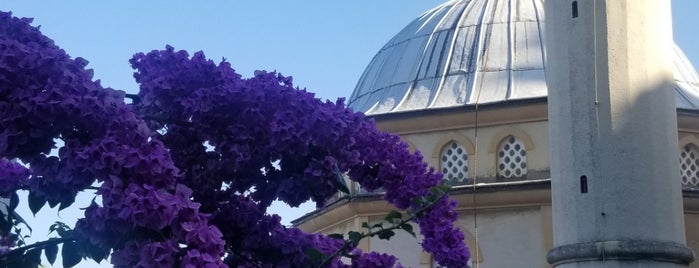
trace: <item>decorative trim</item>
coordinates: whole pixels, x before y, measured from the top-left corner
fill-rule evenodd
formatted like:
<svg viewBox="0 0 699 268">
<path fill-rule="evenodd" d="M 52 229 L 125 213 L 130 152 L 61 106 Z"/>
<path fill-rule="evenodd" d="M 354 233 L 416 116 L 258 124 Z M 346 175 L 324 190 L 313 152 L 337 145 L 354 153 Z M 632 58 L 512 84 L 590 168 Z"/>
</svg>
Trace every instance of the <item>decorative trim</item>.
<svg viewBox="0 0 699 268">
<path fill-rule="evenodd" d="M 442 151 L 453 142 L 455 142 L 463 146 L 466 151 L 467 158 L 466 161 L 466 165 L 468 169 L 466 173 L 466 178 L 473 178 L 474 176 L 475 158 L 475 148 L 473 144 L 466 136 L 452 132 L 448 132 L 443 134 L 441 139 L 437 143 L 433 150 L 432 155 L 432 160 L 433 166 L 437 168 L 441 173 L 442 166 L 441 162 Z"/>
<path fill-rule="evenodd" d="M 582 243 L 570 244 L 557 247 L 549 251 L 547 255 L 547 262 L 554 266 L 568 263 L 579 262 L 615 260 L 650 260 L 658 262 L 662 262 L 675 263 L 687 265 L 694 260 L 694 252 L 684 244 L 670 242 L 635 240 L 626 240 L 624 241 L 606 241 Z"/>
<path fill-rule="evenodd" d="M 679 149 L 681 150 L 686 146 L 689 144 L 693 144 L 698 147 L 699 147 L 699 138 L 696 134 L 686 133 L 680 133 L 680 137 L 678 141 Z"/>
<path fill-rule="evenodd" d="M 443 134 L 441 139 L 437 143 L 433 150 L 432 154 L 432 158 L 439 159 L 441 156 L 442 151 L 450 142 L 454 141 L 464 146 L 469 157 L 469 162 L 471 157 L 471 156 L 475 155 L 475 148 L 473 144 L 466 136 L 452 132 L 447 133 Z"/>
<path fill-rule="evenodd" d="M 487 148 L 489 153 L 496 154 L 499 146 L 507 137 L 512 136 L 518 139 L 523 142 L 527 151 L 534 150 L 535 146 L 533 141 L 529 135 L 525 132 L 517 128 L 510 126 L 506 126 L 495 135 L 491 139 L 491 141 Z"/>
</svg>

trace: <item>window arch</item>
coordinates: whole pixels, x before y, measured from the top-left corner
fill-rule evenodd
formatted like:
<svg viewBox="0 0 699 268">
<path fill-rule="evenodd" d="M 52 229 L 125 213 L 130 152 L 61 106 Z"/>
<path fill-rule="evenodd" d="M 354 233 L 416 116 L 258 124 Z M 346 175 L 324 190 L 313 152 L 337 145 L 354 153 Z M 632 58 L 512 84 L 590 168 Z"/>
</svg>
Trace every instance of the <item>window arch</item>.
<svg viewBox="0 0 699 268">
<path fill-rule="evenodd" d="M 680 152 L 680 169 L 682 181 L 682 185 L 686 187 L 699 187 L 699 149 L 694 143 L 690 143 L 685 145 Z"/>
<path fill-rule="evenodd" d="M 440 170 L 444 175 L 445 179 L 451 182 L 465 182 L 469 178 L 468 173 L 469 169 L 468 162 L 468 154 L 465 146 L 457 142 L 452 140 L 444 146 L 440 154 Z"/>
<path fill-rule="evenodd" d="M 527 154 L 525 144 L 519 139 L 511 135 L 503 139 L 498 147 L 497 156 L 497 173 L 499 178 L 514 178 L 525 177 L 527 173 L 527 160 L 526 156 Z"/>
</svg>

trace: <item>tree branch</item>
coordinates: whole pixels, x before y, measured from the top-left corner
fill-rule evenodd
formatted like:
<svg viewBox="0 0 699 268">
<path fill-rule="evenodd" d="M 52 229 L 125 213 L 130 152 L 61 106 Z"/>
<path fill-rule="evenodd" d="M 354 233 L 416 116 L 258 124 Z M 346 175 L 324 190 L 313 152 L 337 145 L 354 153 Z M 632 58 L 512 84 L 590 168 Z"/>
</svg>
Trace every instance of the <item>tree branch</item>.
<svg viewBox="0 0 699 268">
<path fill-rule="evenodd" d="M 190 127 L 193 125 L 192 122 L 167 118 L 163 116 L 153 115 L 143 115 L 140 117 L 144 120 L 150 120 L 155 121 L 162 124 L 175 124 Z"/>
<path fill-rule="evenodd" d="M 3 259 L 9 256 L 16 254 L 21 254 L 21 253 L 31 249 L 43 247 L 50 244 L 58 244 L 73 241 L 75 241 L 75 238 L 51 238 L 51 239 L 34 243 L 34 244 L 24 246 L 13 249 L 6 253 L 7 254 L 0 255 L 0 259 Z"/>
<path fill-rule="evenodd" d="M 253 260 L 252 260 L 246 256 L 243 255 L 235 251 L 230 250 L 229 253 L 239 257 L 243 259 L 243 260 L 249 264 L 253 265 L 258 268 L 264 268 L 259 264 L 257 263 Z"/>
<path fill-rule="evenodd" d="M 367 237 L 374 236 L 382 232 L 386 231 L 390 231 L 401 228 L 401 226 L 414 220 L 417 216 L 430 209 L 439 201 L 447 195 L 449 191 L 445 191 L 438 196 L 434 201 L 421 208 L 414 213 L 410 213 L 408 218 L 402 220 L 396 224 L 392 223 L 394 225 L 387 228 L 381 228 L 381 230 L 371 231 L 365 234 L 363 232 L 362 235 L 358 241 Z M 329 264 L 329 262 L 343 253 L 346 252 L 353 243 L 350 241 L 346 240 L 341 248 L 337 250 L 332 254 L 323 260 L 317 267 L 322 268 Z"/>
<path fill-rule="evenodd" d="M 136 94 L 127 94 L 129 93 L 125 94 L 125 98 L 128 98 L 132 100 L 131 104 L 134 105 L 140 103 L 140 97 Z"/>
</svg>

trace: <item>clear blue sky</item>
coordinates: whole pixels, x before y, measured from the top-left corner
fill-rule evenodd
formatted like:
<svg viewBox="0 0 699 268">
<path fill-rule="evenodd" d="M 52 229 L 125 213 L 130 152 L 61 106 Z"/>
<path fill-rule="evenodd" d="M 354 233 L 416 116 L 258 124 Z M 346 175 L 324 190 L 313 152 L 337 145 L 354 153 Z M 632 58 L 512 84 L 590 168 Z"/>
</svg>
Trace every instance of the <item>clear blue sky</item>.
<svg viewBox="0 0 699 268">
<path fill-rule="evenodd" d="M 89 67 L 94 68 L 96 77 L 102 79 L 104 85 L 124 90 L 135 90 L 137 86 L 131 77 L 132 71 L 127 61 L 134 53 L 164 48 L 166 44 L 192 52 L 202 49 L 210 59 L 220 60 L 224 56 L 244 76 L 249 76 L 257 69 L 277 70 L 286 75 L 292 75 L 299 86 L 305 87 L 326 99 L 350 95 L 356 81 L 376 51 L 405 25 L 424 11 L 443 2 L 439 0 L 421 1 L 332 1 L 305 0 L 301 1 L 53 1 L 16 1 L 0 4 L 0 10 L 11 10 L 18 16 L 35 17 L 35 25 L 41 25 L 42 32 L 52 38 L 71 55 L 84 57 L 90 61 Z"/>
<path fill-rule="evenodd" d="M 296 84 L 316 93 L 318 97 L 333 99 L 350 95 L 358 78 L 375 53 L 397 32 L 423 12 L 443 2 L 439 0 L 424 0 L 402 1 L 395 0 L 333 1 L 321 0 L 283 1 L 258 1 L 250 0 L 228 1 L 72 1 L 0 0 L 0 11 L 12 11 L 16 16 L 36 18 L 34 25 L 41 25 L 42 32 L 53 39 L 72 56 L 84 57 L 90 61 L 89 68 L 94 68 L 96 78 L 101 79 L 104 85 L 132 92 L 137 89 L 128 61 L 134 53 L 164 48 L 166 44 L 192 52 L 203 50 L 209 58 L 219 60 L 224 57 L 244 76 L 249 76 L 257 69 L 277 70 L 284 74 L 293 76 Z M 675 39 L 693 64 L 699 64 L 699 40 L 697 36 L 699 0 L 672 0 Z M 36 238 L 46 237 L 44 231 L 56 218 L 56 211 L 45 209 L 34 222 Z M 277 208 L 287 222 L 302 212 Z M 79 211 L 61 212 L 64 221 L 69 222 Z M 94 263 L 85 262 L 79 267 L 95 267 Z M 307 211 L 312 206 L 307 206 L 300 211 Z"/>
<path fill-rule="evenodd" d="M 249 77 L 257 69 L 276 70 L 294 77 L 297 84 L 317 93 L 319 97 L 333 99 L 343 96 L 349 96 L 362 71 L 379 48 L 404 26 L 421 13 L 444 1 L 438 0 L 328 1 L 315 0 L 293 1 L 104 1 L 14 1 L 0 0 L 0 10 L 12 10 L 17 16 L 35 17 L 35 25 L 41 25 L 44 33 L 53 39 L 70 54 L 88 59 L 97 76 L 105 85 L 124 90 L 135 90 L 137 86 L 131 77 L 132 71 L 127 61 L 134 53 L 164 48 L 166 43 L 191 52 L 202 50 L 212 59 L 227 58 L 240 73 Z M 699 0 L 673 0 L 675 38 L 694 64 L 699 64 L 699 52 L 697 35 Z"/>
</svg>

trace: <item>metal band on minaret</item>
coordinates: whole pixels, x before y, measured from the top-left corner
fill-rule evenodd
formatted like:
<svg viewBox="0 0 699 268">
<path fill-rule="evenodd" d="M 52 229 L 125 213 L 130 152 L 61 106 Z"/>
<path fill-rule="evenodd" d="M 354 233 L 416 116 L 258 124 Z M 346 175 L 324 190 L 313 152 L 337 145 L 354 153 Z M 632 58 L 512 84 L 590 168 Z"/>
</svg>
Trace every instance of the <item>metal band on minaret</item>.
<svg viewBox="0 0 699 268">
<path fill-rule="evenodd" d="M 550 134 L 554 247 L 547 256 L 548 262 L 557 267 L 682 267 L 694 261 L 694 254 L 686 245 L 678 158 L 677 125 L 672 66 L 672 33 L 670 0 L 546 0 L 545 5 L 546 21 L 545 25 L 546 59 Z"/>
</svg>

